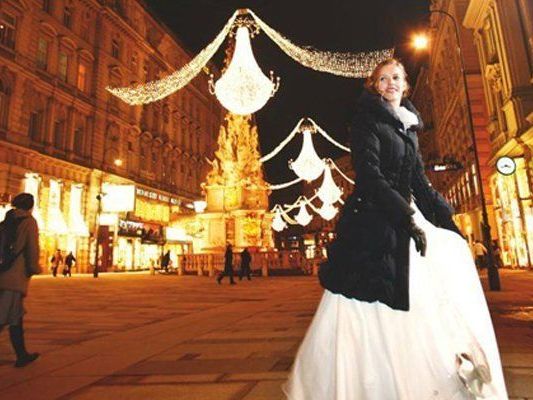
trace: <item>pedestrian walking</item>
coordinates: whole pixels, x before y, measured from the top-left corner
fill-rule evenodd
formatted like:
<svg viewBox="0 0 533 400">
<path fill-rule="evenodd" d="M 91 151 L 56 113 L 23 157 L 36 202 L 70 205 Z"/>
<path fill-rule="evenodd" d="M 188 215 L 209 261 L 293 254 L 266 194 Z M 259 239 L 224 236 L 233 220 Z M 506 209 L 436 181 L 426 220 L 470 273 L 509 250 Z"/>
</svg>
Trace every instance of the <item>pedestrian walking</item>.
<svg viewBox="0 0 533 400">
<path fill-rule="evenodd" d="M 63 271 L 63 275 L 66 277 L 71 277 L 71 273 L 72 271 L 73 265 L 76 261 L 76 259 L 73 254 L 71 250 L 67 256 L 66 255 Z"/>
<path fill-rule="evenodd" d="M 168 272 L 168 270 L 170 263 L 171 259 L 170 254 L 170 250 L 168 250 L 161 258 L 161 269 L 162 269 L 166 272 Z"/>
<path fill-rule="evenodd" d="M 222 279 L 226 276 L 228 276 L 230 280 L 230 285 L 235 285 L 234 277 L 233 264 L 233 258 L 232 245 L 228 243 L 226 249 L 224 259 L 224 268 L 223 272 L 221 272 L 217 278 L 217 284 L 221 284 Z"/>
<path fill-rule="evenodd" d="M 241 254 L 241 263 L 239 275 L 239 280 L 242 280 L 243 276 L 246 276 L 250 281 L 251 279 L 251 270 L 250 266 L 251 260 L 251 256 L 247 248 L 244 248 L 244 249 Z"/>
<path fill-rule="evenodd" d="M 480 269 L 482 269 L 486 267 L 485 262 L 486 256 L 488 252 L 487 248 L 478 240 L 476 240 L 473 247 L 475 259 L 476 266 Z"/>
<path fill-rule="evenodd" d="M 38 224 L 31 214 L 34 204 L 34 197 L 27 192 L 16 195 L 12 202 L 13 209 L 8 212 L 2 225 L 2 245 L 0 250 L 2 258 L 0 273 L 0 331 L 8 324 L 10 340 L 17 357 L 14 367 L 23 367 L 39 358 L 39 353 L 30 353 L 26 350 L 23 324 L 23 316 L 25 312 L 23 302 L 28 290 L 29 282 L 32 276 L 41 272 L 38 262 L 39 258 Z"/>
<path fill-rule="evenodd" d="M 55 253 L 51 259 L 52 269 L 52 273 L 55 278 L 56 276 L 59 268 L 63 263 L 63 257 L 60 249 L 57 249 Z"/>
</svg>

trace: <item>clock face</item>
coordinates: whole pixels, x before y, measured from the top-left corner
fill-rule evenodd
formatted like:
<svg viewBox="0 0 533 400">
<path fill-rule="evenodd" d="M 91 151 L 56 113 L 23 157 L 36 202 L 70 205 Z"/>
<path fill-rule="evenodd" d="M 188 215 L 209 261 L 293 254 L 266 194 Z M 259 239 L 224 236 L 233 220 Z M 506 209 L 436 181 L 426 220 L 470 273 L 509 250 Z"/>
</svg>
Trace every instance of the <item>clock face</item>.
<svg viewBox="0 0 533 400">
<path fill-rule="evenodd" d="M 499 173 L 503 175 L 510 175 L 514 173 L 516 169 L 516 165 L 515 161 L 511 158 L 506 156 L 502 157 L 500 157 L 496 162 L 496 168 Z"/>
</svg>

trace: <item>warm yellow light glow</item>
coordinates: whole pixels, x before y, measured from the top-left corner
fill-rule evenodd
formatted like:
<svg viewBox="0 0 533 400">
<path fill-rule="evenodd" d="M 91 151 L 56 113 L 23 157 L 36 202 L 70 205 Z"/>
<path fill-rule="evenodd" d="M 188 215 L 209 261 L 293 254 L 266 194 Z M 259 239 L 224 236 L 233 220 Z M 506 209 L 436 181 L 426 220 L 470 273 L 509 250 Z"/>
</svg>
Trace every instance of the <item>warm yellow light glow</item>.
<svg viewBox="0 0 533 400">
<path fill-rule="evenodd" d="M 123 165 L 123 161 L 120 159 L 115 159 L 114 161 L 114 165 L 118 167 L 122 166 Z"/>
<path fill-rule="evenodd" d="M 309 182 L 318 178 L 324 170 L 325 166 L 324 161 L 319 157 L 314 148 L 310 130 L 307 129 L 303 131 L 303 143 L 301 151 L 296 160 L 289 160 L 289 168 L 295 172 L 297 176 Z"/>
<path fill-rule="evenodd" d="M 415 34 L 417 35 L 413 36 L 412 43 L 413 48 L 417 50 L 424 50 L 428 48 L 429 46 L 429 39 L 427 35 L 425 34 Z"/>
</svg>

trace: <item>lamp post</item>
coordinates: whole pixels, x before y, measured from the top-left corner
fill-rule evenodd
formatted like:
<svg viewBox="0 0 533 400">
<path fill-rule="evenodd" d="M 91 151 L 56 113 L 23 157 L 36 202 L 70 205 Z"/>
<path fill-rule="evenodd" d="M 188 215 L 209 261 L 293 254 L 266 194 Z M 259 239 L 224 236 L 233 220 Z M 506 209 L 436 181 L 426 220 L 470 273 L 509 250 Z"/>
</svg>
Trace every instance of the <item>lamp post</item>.
<svg viewBox="0 0 533 400">
<path fill-rule="evenodd" d="M 436 9 L 430 10 L 430 14 L 434 13 L 443 15 L 451 20 L 453 24 L 456 40 L 458 57 L 460 61 L 460 68 L 467 106 L 468 127 L 470 132 L 474 156 L 475 166 L 480 196 L 482 211 L 482 229 L 483 241 L 487 250 L 488 260 L 488 268 L 489 284 L 490 290 L 499 291 L 501 288 L 499 274 L 495 261 L 491 240 L 490 227 L 487 210 L 482 178 L 481 174 L 478 150 L 477 148 L 472 113 L 470 107 L 471 104 L 467 84 L 467 79 L 463 56 L 460 41 L 459 28 L 456 20 L 454 16 L 443 10 Z M 413 46 L 417 49 L 424 49 L 428 47 L 429 40 L 422 35 L 418 35 L 413 38 Z"/>
<path fill-rule="evenodd" d="M 98 278 L 99 272 L 99 244 L 100 218 L 102 210 L 102 199 L 105 194 L 103 191 L 104 168 L 105 162 L 105 147 L 103 160 L 102 171 L 100 178 L 99 188 L 99 192 L 96 197 L 98 206 L 97 209 L 95 225 L 95 246 L 96 244 L 94 261 L 93 276 L 94 278 Z M 122 166 L 122 160 L 117 158 L 113 162 L 115 166 L 119 167 Z"/>
</svg>

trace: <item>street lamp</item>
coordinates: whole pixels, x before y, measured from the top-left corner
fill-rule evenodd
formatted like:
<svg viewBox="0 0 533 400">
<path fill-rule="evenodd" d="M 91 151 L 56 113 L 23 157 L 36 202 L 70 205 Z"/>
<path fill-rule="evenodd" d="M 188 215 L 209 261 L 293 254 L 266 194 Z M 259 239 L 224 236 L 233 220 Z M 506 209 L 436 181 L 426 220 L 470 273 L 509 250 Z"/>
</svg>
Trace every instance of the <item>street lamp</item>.
<svg viewBox="0 0 533 400">
<path fill-rule="evenodd" d="M 95 224 L 95 253 L 93 273 L 93 278 L 98 278 L 99 272 L 99 264 L 98 266 L 99 258 L 99 244 L 100 218 L 102 210 L 102 199 L 105 194 L 103 191 L 103 184 L 105 161 L 105 147 L 104 149 L 102 171 L 100 178 L 99 188 L 99 192 L 96 197 L 98 206 L 96 215 Z M 118 167 L 122 166 L 122 160 L 117 158 L 113 162 L 114 165 Z"/>
<path fill-rule="evenodd" d="M 482 209 L 482 230 L 483 240 L 488 254 L 488 268 L 489 284 L 490 290 L 499 291 L 501 288 L 499 274 L 495 261 L 491 240 L 490 227 L 487 210 L 482 178 L 481 174 L 478 150 L 476 143 L 475 133 L 472 114 L 470 107 L 471 104 L 467 84 L 466 72 L 461 48 L 459 30 L 457 22 L 453 15 L 443 10 L 435 9 L 430 11 L 430 14 L 435 13 L 443 15 L 452 21 L 456 38 L 457 48 L 457 52 L 460 62 L 460 67 L 467 106 L 468 127 L 470 132 L 475 161 L 476 177 L 478 184 Z M 413 39 L 413 47 L 418 50 L 428 49 L 429 40 L 426 36 L 418 34 Z"/>
</svg>

